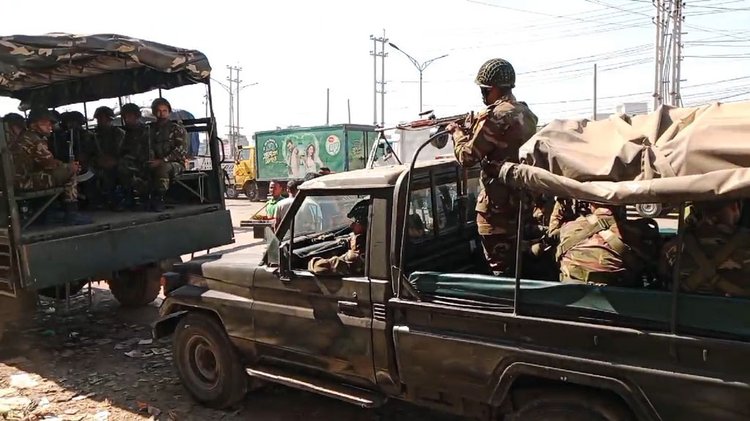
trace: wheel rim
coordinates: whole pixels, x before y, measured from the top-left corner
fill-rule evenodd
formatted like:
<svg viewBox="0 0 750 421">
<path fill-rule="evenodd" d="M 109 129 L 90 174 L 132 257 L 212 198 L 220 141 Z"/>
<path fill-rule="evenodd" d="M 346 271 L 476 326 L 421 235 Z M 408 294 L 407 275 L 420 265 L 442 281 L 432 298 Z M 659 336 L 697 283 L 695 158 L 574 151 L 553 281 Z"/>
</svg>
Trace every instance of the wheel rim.
<svg viewBox="0 0 750 421">
<path fill-rule="evenodd" d="M 214 388 L 218 384 L 220 368 L 219 361 L 210 342 L 205 338 L 201 336 L 192 336 L 187 344 L 187 357 L 192 376 L 203 388 L 210 389 Z"/>
</svg>

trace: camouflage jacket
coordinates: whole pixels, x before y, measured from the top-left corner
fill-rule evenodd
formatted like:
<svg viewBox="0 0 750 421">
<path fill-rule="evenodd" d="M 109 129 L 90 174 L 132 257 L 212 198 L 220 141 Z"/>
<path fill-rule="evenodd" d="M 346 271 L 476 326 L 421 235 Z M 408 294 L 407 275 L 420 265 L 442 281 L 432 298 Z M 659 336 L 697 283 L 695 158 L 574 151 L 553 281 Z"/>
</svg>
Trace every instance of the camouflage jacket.
<svg viewBox="0 0 750 421">
<path fill-rule="evenodd" d="M 143 124 L 139 122 L 136 126 L 125 126 L 125 134 L 121 153 L 131 159 L 141 162 L 145 162 L 149 160 L 148 145 L 148 128 Z"/>
<path fill-rule="evenodd" d="M 175 162 L 184 165 L 187 158 L 187 131 L 182 125 L 174 121 L 169 121 L 164 124 L 154 123 L 149 126 L 149 134 L 151 145 L 152 159 L 166 159 L 170 162 Z"/>
<path fill-rule="evenodd" d="M 635 232 L 635 225 L 615 218 L 613 211 L 605 208 L 598 208 L 591 214 L 563 224 L 560 230 L 560 242 L 557 252 L 557 258 L 560 264 L 561 279 L 593 283 L 627 286 L 636 285 L 641 281 L 646 260 L 638 255 L 644 247 L 639 242 L 640 236 Z M 590 235 L 584 235 L 591 232 L 595 232 Z"/>
<path fill-rule="evenodd" d="M 56 169 L 65 164 L 59 160 L 55 159 L 49 149 L 45 137 L 33 130 L 25 130 L 17 139 L 13 140 L 9 143 L 9 148 L 15 169 L 15 178 L 22 179 L 27 177 L 34 172 L 49 171 Z"/>
<path fill-rule="evenodd" d="M 750 297 L 750 230 L 714 223 L 709 220 L 702 220 L 686 230 L 684 238 L 685 243 L 681 254 L 679 279 L 681 291 L 703 293 Z M 659 263 L 659 273 L 663 281 L 668 284 L 672 282 L 672 273 L 678 254 L 678 239 L 675 238 L 664 245 Z"/>
<path fill-rule="evenodd" d="M 121 150 L 124 144 L 125 132 L 119 127 L 112 126 L 107 128 L 99 127 L 94 131 L 89 143 L 88 154 L 91 160 L 104 156 L 114 157 L 116 158 L 121 156 Z"/>
<path fill-rule="evenodd" d="M 458 129 L 454 134 L 455 147 L 454 151 L 456 158 L 460 164 L 468 168 L 482 162 L 481 184 L 482 188 L 477 198 L 476 211 L 484 213 L 493 213 L 498 208 L 509 203 L 510 191 L 504 184 L 491 182 L 497 175 L 494 165 L 505 161 L 518 162 L 519 148 L 524 143 L 535 133 L 538 119 L 525 103 L 516 101 L 514 95 L 509 95 L 490 105 L 479 114 L 469 136 Z"/>
</svg>

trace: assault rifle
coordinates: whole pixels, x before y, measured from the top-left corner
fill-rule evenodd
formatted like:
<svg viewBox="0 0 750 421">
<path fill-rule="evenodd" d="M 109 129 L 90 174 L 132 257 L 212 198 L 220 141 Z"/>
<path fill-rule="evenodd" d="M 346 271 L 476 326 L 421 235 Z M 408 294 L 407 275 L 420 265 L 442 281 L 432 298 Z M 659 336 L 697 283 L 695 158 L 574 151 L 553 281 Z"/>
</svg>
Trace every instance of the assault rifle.
<svg viewBox="0 0 750 421">
<path fill-rule="evenodd" d="M 375 130 L 382 132 L 396 129 L 407 130 L 415 130 L 427 127 L 435 127 L 446 126 L 451 123 L 467 123 L 467 119 L 469 120 L 469 124 L 473 123 L 473 112 L 446 117 L 438 118 L 437 119 L 432 109 L 418 114 L 424 118 L 406 123 L 399 124 L 393 127 L 381 128 Z M 465 128 L 470 129 L 470 126 Z"/>
</svg>

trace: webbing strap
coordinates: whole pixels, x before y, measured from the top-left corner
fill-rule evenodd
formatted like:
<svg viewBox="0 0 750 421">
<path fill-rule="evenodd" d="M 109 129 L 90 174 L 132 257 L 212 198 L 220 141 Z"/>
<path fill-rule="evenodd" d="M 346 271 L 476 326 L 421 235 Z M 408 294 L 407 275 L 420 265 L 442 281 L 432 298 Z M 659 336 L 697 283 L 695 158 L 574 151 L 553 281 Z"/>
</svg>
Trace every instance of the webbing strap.
<svg viewBox="0 0 750 421">
<path fill-rule="evenodd" d="M 707 284 L 713 287 L 718 284 L 720 287 L 734 290 L 736 287 L 727 281 L 720 278 L 717 274 L 717 268 L 729 258 L 739 246 L 742 242 L 744 233 L 738 231 L 732 236 L 724 246 L 717 251 L 713 258 L 709 259 L 706 257 L 696 239 L 691 233 L 685 233 L 684 238 L 684 243 L 685 249 L 695 260 L 698 265 L 698 269 L 685 280 L 683 285 L 690 291 L 695 291 L 703 284 Z"/>
<path fill-rule="evenodd" d="M 605 217 L 599 217 L 593 214 L 586 215 L 586 218 L 589 223 L 589 225 L 562 241 L 558 247 L 556 255 L 556 259 L 559 261 L 561 257 L 570 250 L 589 238 L 593 235 L 605 230 L 608 230 L 614 221 L 614 218 L 609 216 Z"/>
</svg>

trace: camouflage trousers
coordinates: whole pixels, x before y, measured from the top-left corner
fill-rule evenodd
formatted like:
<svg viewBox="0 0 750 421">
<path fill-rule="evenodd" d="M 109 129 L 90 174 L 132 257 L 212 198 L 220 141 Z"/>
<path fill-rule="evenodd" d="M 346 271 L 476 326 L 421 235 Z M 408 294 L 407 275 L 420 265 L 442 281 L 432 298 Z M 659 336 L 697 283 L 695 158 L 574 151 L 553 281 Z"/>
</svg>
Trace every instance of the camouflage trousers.
<svg viewBox="0 0 750 421">
<path fill-rule="evenodd" d="M 174 177 L 180 174 L 184 171 L 184 166 L 175 162 L 161 162 L 157 167 L 150 168 L 151 180 L 151 192 L 163 195 L 166 193 Z"/>
<path fill-rule="evenodd" d="M 495 275 L 509 276 L 514 276 L 515 272 L 515 262 L 517 231 L 517 226 L 516 217 L 512 212 L 502 213 L 489 213 L 477 212 L 476 217 L 477 225 L 486 259 L 492 271 Z"/>
<path fill-rule="evenodd" d="M 77 202 L 77 194 L 76 181 L 67 165 L 61 165 L 54 170 L 33 172 L 23 176 L 16 176 L 15 181 L 15 188 L 22 191 L 36 191 L 60 187 L 64 188 L 62 196 L 65 202 Z"/>
<path fill-rule="evenodd" d="M 137 160 L 131 157 L 125 156 L 118 162 L 117 173 L 117 177 L 123 188 L 127 191 L 134 191 L 138 194 L 148 194 L 148 185 L 149 173 L 145 166 L 145 163 L 137 162 Z"/>
</svg>

